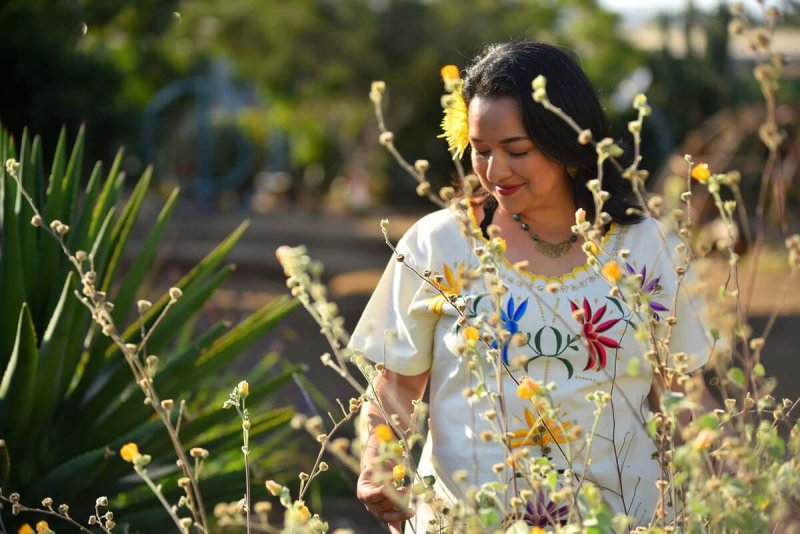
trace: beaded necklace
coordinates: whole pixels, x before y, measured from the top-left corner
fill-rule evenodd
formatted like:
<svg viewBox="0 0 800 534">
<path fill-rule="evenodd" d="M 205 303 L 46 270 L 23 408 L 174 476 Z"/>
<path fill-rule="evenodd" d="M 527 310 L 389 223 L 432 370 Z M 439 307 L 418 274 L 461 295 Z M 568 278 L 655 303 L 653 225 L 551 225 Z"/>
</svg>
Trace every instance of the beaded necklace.
<svg viewBox="0 0 800 534">
<path fill-rule="evenodd" d="M 529 233 L 530 237 L 534 241 L 536 249 L 546 256 L 553 258 L 560 258 L 567 254 L 571 248 L 572 244 L 577 241 L 577 234 L 571 234 L 566 240 L 555 243 L 551 243 L 542 239 L 535 233 Z M 520 223 L 522 229 L 528 234 L 530 228 L 529 224 L 521 220 L 522 218 L 519 213 L 512 213 L 513 220 Z"/>
</svg>

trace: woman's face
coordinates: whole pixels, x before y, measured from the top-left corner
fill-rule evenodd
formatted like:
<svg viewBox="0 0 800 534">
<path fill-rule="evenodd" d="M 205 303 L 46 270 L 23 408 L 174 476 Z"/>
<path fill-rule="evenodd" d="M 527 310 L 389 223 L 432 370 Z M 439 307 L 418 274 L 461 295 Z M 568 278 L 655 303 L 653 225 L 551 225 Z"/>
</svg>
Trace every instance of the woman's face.
<svg viewBox="0 0 800 534">
<path fill-rule="evenodd" d="M 483 185 L 497 200 L 499 205 L 508 213 L 522 213 L 570 200 L 572 195 L 563 165 L 542 154 L 528 136 L 522 124 L 521 115 L 517 102 L 512 97 L 490 98 L 476 96 L 469 102 L 468 115 L 472 167 Z"/>
</svg>

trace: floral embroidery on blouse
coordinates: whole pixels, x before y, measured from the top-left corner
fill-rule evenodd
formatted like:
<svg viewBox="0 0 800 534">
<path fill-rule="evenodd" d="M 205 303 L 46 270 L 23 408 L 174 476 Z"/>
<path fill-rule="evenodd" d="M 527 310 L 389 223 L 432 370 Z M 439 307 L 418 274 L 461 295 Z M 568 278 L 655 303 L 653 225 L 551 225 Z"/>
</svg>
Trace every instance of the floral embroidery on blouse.
<svg viewBox="0 0 800 534">
<path fill-rule="evenodd" d="M 535 417 L 527 407 L 524 411 L 524 415 L 528 428 L 513 431 L 510 445 L 512 449 L 528 446 L 536 446 L 545 447 L 551 442 L 562 444 L 572 440 L 568 432 L 573 423 L 569 422 L 560 423 L 545 417 Z"/>
<path fill-rule="evenodd" d="M 430 297 L 425 300 L 429 310 L 439 315 L 443 315 L 445 306 L 448 302 L 448 298 L 460 296 L 464 288 L 464 279 L 466 268 L 465 264 L 462 262 L 455 266 L 455 273 L 447 263 L 443 264 L 444 280 L 440 281 L 431 280 L 432 285 L 441 292 L 434 296 Z"/>
<path fill-rule="evenodd" d="M 654 277 L 648 280 L 647 275 L 647 269 L 646 265 L 637 273 L 631 264 L 626 262 L 625 266 L 628 273 L 633 275 L 637 274 L 641 275 L 640 286 L 643 297 L 648 301 L 649 307 L 653 316 L 657 321 L 661 319 L 658 312 L 665 312 L 670 310 L 667 307 L 652 299 L 655 298 L 664 297 L 660 283 L 661 276 Z"/>
<path fill-rule="evenodd" d="M 524 510 L 517 517 L 522 520 L 530 526 L 540 528 L 555 525 L 565 525 L 569 516 L 569 509 L 568 505 L 563 505 L 559 507 L 556 503 L 546 498 L 543 491 L 539 491 L 537 496 L 527 502 Z M 535 532 L 535 528 L 530 531 Z"/>
<path fill-rule="evenodd" d="M 512 336 L 519 332 L 519 321 L 523 318 L 528 306 L 528 300 L 527 298 L 521 302 L 516 306 L 513 296 L 510 296 L 505 309 L 501 309 L 501 319 L 504 329 L 508 331 Z M 507 365 L 509 364 L 508 355 L 508 350 L 511 338 L 507 342 L 503 344 L 502 353 L 502 360 Z M 492 348 L 497 348 L 497 341 L 492 342 Z"/>
<path fill-rule="evenodd" d="M 611 319 L 601 322 L 607 310 L 607 305 L 603 305 L 593 314 L 588 300 L 584 297 L 582 307 L 582 314 L 575 314 L 580 309 L 571 299 L 569 302 L 574 316 L 581 324 L 581 336 L 587 344 L 589 352 L 589 357 L 584 371 L 594 369 L 598 371 L 604 369 L 607 363 L 606 347 L 618 349 L 622 346 L 615 340 L 599 334 L 607 331 L 618 323 L 622 318 Z"/>
</svg>

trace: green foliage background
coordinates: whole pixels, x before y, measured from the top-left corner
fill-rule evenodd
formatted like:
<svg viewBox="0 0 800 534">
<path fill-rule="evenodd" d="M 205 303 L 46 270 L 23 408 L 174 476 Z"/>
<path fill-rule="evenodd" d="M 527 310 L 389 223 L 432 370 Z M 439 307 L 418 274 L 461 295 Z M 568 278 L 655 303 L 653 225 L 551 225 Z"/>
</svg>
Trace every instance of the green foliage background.
<svg viewBox="0 0 800 534">
<path fill-rule="evenodd" d="M 116 514 L 144 532 L 168 522 L 165 511 L 117 453 L 124 443 L 133 442 L 154 459 L 150 469 L 159 471 L 158 479 L 171 503 L 178 500 L 180 471 L 175 467 L 176 455 L 163 425 L 145 399 L 117 345 L 99 332 L 75 294 L 84 286 L 55 239 L 30 223 L 34 213 L 6 168 L 0 169 L 0 422 L 0 486 L 4 495 L 19 492 L 25 505 L 36 507 L 45 496 L 67 503 L 80 521 L 92 512 L 94 500 L 102 495 L 110 497 Z M 222 407 L 228 391 L 241 377 L 224 375 L 231 364 L 297 306 L 289 297 L 280 297 L 264 305 L 232 327 L 221 320 L 202 327 L 197 320 L 203 306 L 234 269 L 222 262 L 248 226 L 244 222 L 174 285 L 184 292 L 148 340 L 147 352 L 161 359 L 153 383 L 160 397 L 177 401 L 171 413 L 175 426 L 181 400 L 188 404 L 179 435 L 185 448 L 204 447 L 213 453 L 200 483 L 207 507 L 222 500 L 238 499 L 243 491 L 240 420 Z M 71 226 L 64 242 L 73 255 L 80 249 L 91 256 L 98 289 L 107 292 L 117 330 L 127 343 L 140 343 L 140 323 L 149 331 L 170 299 L 165 294 L 137 319 L 134 301 L 147 296 L 145 278 L 151 270 L 163 232 L 177 201 L 179 191 L 173 191 L 150 228 L 134 260 L 123 269 L 123 256 L 152 178 L 149 169 L 145 171 L 126 200 L 122 196 L 125 175 L 120 170 L 121 150 L 106 173 L 98 161 L 87 181 L 80 172 L 84 155 L 83 129 L 71 148 L 62 131 L 52 162 L 45 165 L 41 140 L 24 134 L 19 144 L 0 128 L 0 158 L 20 161 L 19 179 L 48 223 L 57 219 Z M 250 382 L 251 432 L 259 438 L 253 446 L 254 473 L 275 475 L 289 468 L 298 459 L 284 446 L 291 432 L 287 424 L 293 413 L 291 406 L 276 407 L 275 395 L 300 369 L 294 365 L 278 369 L 275 354 L 256 362 L 248 372 Z M 3 508 L 4 523 L 14 525 L 8 506 Z"/>
</svg>

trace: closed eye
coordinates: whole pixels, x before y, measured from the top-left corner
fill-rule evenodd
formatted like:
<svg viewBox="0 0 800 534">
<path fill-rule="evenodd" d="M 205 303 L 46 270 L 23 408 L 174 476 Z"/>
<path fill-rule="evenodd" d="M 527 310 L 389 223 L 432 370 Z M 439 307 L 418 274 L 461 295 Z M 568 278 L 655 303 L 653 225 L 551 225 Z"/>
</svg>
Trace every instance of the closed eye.
<svg viewBox="0 0 800 534">
<path fill-rule="evenodd" d="M 527 151 L 517 152 L 509 152 L 509 155 L 513 157 L 521 157 L 527 155 L 530 151 L 525 150 Z"/>
</svg>

